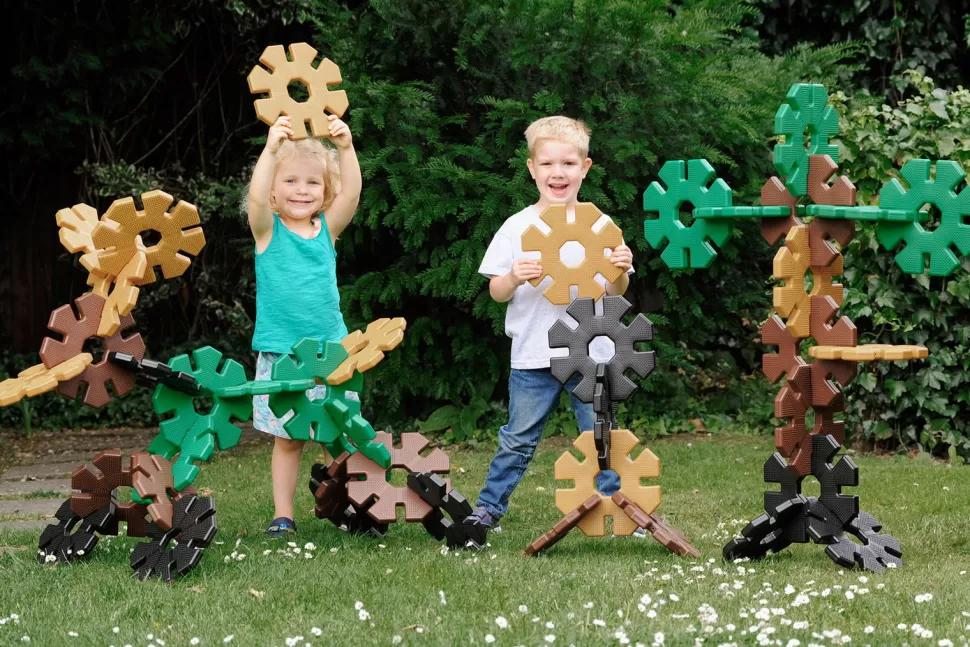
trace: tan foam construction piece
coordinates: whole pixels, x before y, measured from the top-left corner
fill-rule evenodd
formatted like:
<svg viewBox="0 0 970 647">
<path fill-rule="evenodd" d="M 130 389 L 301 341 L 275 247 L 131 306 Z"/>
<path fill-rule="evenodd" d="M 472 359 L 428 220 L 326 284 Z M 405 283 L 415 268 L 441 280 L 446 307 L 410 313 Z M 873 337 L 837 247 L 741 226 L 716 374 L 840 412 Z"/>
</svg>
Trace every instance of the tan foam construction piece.
<svg viewBox="0 0 970 647">
<path fill-rule="evenodd" d="M 67 381 L 81 374 L 84 370 L 93 360 L 93 356 L 88 353 L 82 353 L 48 369 L 42 364 L 38 364 L 23 371 L 15 378 L 10 378 L 0 382 L 0 406 L 7 406 L 18 402 L 24 397 L 31 397 L 54 390 L 60 382 Z"/>
<path fill-rule="evenodd" d="M 839 360 L 860 362 L 865 361 L 903 361 L 926 358 L 929 350 L 925 347 L 913 345 L 899 345 L 869 344 L 852 347 L 830 346 L 816 346 L 809 348 L 809 355 L 814 358 L 825 360 Z"/>
<path fill-rule="evenodd" d="M 803 225 L 791 228 L 785 239 L 785 245 L 778 250 L 773 261 L 773 276 L 784 281 L 785 285 L 773 288 L 773 304 L 779 315 L 786 320 L 786 326 L 796 339 L 809 336 L 810 328 L 811 300 L 805 288 L 805 273 L 809 270 L 811 258 L 808 227 Z"/>
<path fill-rule="evenodd" d="M 255 66 L 247 78 L 251 94 L 269 93 L 270 97 L 255 100 L 254 104 L 258 118 L 268 125 L 273 125 L 282 113 L 290 117 L 291 127 L 294 133 L 291 139 L 304 139 L 308 137 L 305 122 L 309 122 L 314 137 L 326 137 L 329 133 L 329 123 L 325 110 L 341 117 L 350 105 L 345 91 L 329 90 L 327 86 L 341 83 L 342 79 L 338 65 L 325 57 L 315 69 L 313 65 L 319 52 L 307 43 L 294 43 L 289 46 L 290 60 L 288 60 L 283 45 L 267 46 L 259 60 L 267 67 Z M 308 99 L 299 103 L 290 96 L 288 85 L 294 81 L 302 82 L 308 88 Z"/>
<path fill-rule="evenodd" d="M 345 382 L 351 378 L 355 370 L 362 373 L 376 366 L 384 357 L 384 351 L 390 351 L 397 347 L 403 339 L 406 322 L 404 318 L 398 317 L 393 319 L 383 318 L 374 321 L 367 325 L 365 332 L 358 330 L 348 334 L 340 342 L 350 355 L 327 378 L 328 384 L 337 385 Z"/>
<path fill-rule="evenodd" d="M 107 296 L 105 302 L 97 332 L 98 337 L 111 337 L 117 333 L 121 324 L 121 317 L 129 315 L 136 304 L 140 286 L 149 282 L 147 278 L 149 270 L 146 251 L 139 248 L 115 279 L 113 288 Z"/>
<path fill-rule="evenodd" d="M 59 227 L 59 239 L 67 251 L 73 253 L 80 252 L 84 254 L 90 253 L 96 250 L 91 237 L 92 231 L 98 223 L 98 215 L 96 209 L 86 204 L 81 203 L 69 208 L 60 209 L 55 216 L 56 222 Z"/>
<path fill-rule="evenodd" d="M 584 460 L 580 461 L 568 451 L 557 459 L 554 470 L 556 480 L 573 480 L 576 486 L 571 489 L 559 488 L 556 492 L 556 507 L 565 514 L 579 507 L 593 495 L 599 495 L 601 499 L 600 505 L 585 515 L 577 524 L 581 531 L 588 536 L 605 536 L 605 517 L 613 517 L 613 534 L 620 536 L 630 536 L 638 527 L 609 496 L 598 493 L 595 484 L 595 478 L 599 471 L 596 448 L 592 430 L 580 434 L 572 445 L 584 455 Z M 612 430 L 611 434 L 610 465 L 619 476 L 621 484 L 620 491 L 648 515 L 660 505 L 660 486 L 641 486 L 641 478 L 659 478 L 660 466 L 658 458 L 646 447 L 634 460 L 628 455 L 639 446 L 639 441 L 630 430 Z"/>
<path fill-rule="evenodd" d="M 158 189 L 142 194 L 143 210 L 137 210 L 133 198 L 118 199 L 111 205 L 92 234 L 93 241 L 97 248 L 96 260 L 86 265 L 90 271 L 119 277 L 139 250 L 139 234 L 145 231 L 154 230 L 161 234 L 158 243 L 144 248 L 148 265 L 144 284 L 155 282 L 156 278 L 153 268 L 160 265 L 164 278 L 172 278 L 182 275 L 192 262 L 183 252 L 197 256 L 205 244 L 205 238 L 200 223 L 198 212 L 193 205 L 181 200 L 169 214 L 166 210 L 173 202 L 172 196 Z"/>
<path fill-rule="evenodd" d="M 614 249 L 622 244 L 622 231 L 610 220 L 597 231 L 593 231 L 593 225 L 604 215 L 593 203 L 576 203 L 575 208 L 575 220 L 568 223 L 566 205 L 558 204 L 547 206 L 539 217 L 552 230 L 546 234 L 532 224 L 522 236 L 522 248 L 524 252 L 537 251 L 541 253 L 539 261 L 543 273 L 539 278 L 529 281 L 536 288 L 546 276 L 552 277 L 553 283 L 544 290 L 543 294 L 552 304 L 565 305 L 571 302 L 570 287 L 574 285 L 578 286 L 578 297 L 598 299 L 605 293 L 605 289 L 594 278 L 600 273 L 611 283 L 616 281 L 623 271 L 612 264 L 604 253 L 606 249 Z M 585 249 L 585 258 L 579 266 L 569 267 L 561 262 L 560 249 L 568 242 L 578 242 Z"/>
</svg>

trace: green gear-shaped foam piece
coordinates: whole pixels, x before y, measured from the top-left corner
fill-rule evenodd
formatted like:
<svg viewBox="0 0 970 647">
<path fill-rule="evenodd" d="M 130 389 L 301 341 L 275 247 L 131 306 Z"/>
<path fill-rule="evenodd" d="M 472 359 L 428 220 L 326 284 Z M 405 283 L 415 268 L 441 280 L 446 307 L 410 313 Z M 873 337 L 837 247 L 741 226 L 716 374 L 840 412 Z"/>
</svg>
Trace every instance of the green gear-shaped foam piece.
<svg viewBox="0 0 970 647">
<path fill-rule="evenodd" d="M 278 418 L 292 411 L 294 415 L 283 425 L 292 440 L 312 440 L 321 443 L 335 456 L 345 451 L 353 453 L 357 450 L 383 467 L 389 467 L 391 458 L 388 449 L 384 445 L 374 441 L 376 434 L 371 426 L 360 414 L 360 402 L 347 397 L 347 391 L 362 391 L 364 377 L 356 371 L 351 379 L 341 385 L 327 385 L 327 395 L 324 399 L 310 400 L 304 391 L 284 392 L 270 395 L 269 407 Z M 315 378 L 325 383 L 326 379 L 349 355 L 338 342 L 323 342 L 323 352 L 318 352 L 321 342 L 315 339 L 305 338 L 293 346 L 293 356 L 283 355 L 274 362 L 271 375 L 273 380 L 293 380 Z M 348 442 L 348 437 L 356 446 Z"/>
<path fill-rule="evenodd" d="M 778 173 L 786 177 L 785 184 L 794 197 L 807 195 L 810 155 L 828 155 L 835 163 L 839 161 L 838 145 L 829 143 L 829 138 L 839 133 L 839 119 L 834 107 L 828 104 L 828 95 L 823 85 L 815 84 L 793 84 L 787 94 L 785 103 L 780 106 L 775 115 L 775 135 L 785 135 L 785 143 L 774 145 L 774 165 Z M 807 146 L 805 141 L 806 133 L 810 140 Z"/>
<path fill-rule="evenodd" d="M 153 406 L 159 415 L 174 412 L 174 416 L 160 423 L 161 432 L 148 449 L 170 459 L 173 454 L 172 448 L 177 446 L 179 455 L 172 465 L 174 487 L 180 491 L 189 485 L 198 474 L 199 468 L 193 464 L 195 460 L 207 461 L 217 446 L 224 451 L 237 445 L 242 431 L 232 422 L 233 418 L 245 423 L 252 415 L 252 397 L 224 398 L 214 395 L 214 391 L 244 384 L 247 380 L 244 366 L 227 358 L 220 368 L 223 356 L 218 350 L 208 346 L 193 351 L 191 355 L 182 355 L 172 358 L 168 364 L 174 370 L 191 374 L 201 386 L 203 395 L 212 397 L 213 404 L 209 414 L 200 414 L 195 410 L 194 397 L 160 384 L 153 395 Z"/>
<path fill-rule="evenodd" d="M 890 251 L 903 241 L 906 245 L 895 257 L 895 261 L 904 272 L 911 274 L 921 274 L 925 271 L 924 258 L 929 256 L 929 273 L 934 276 L 948 276 L 960 265 L 960 260 L 951 248 L 955 246 L 962 256 L 970 254 L 970 225 L 963 221 L 970 213 L 970 189 L 964 188 L 958 195 L 954 190 L 966 176 L 959 163 L 952 161 L 937 161 L 935 179 L 930 179 L 931 161 L 924 159 L 912 159 L 903 166 L 900 173 L 909 185 L 909 191 L 895 178 L 883 185 L 879 195 L 880 208 L 915 212 L 928 203 L 939 209 L 941 214 L 940 223 L 934 230 L 927 232 L 919 222 L 878 222 L 876 232 L 878 241 Z"/>
<path fill-rule="evenodd" d="M 659 212 L 659 218 L 644 221 L 644 234 L 651 247 L 658 249 L 668 240 L 668 244 L 660 256 L 667 266 L 674 269 L 695 268 L 708 268 L 718 254 L 708 240 L 719 246 L 724 244 L 730 235 L 731 222 L 720 219 L 696 219 L 688 228 L 680 219 L 679 212 L 681 204 L 688 202 L 698 209 L 732 206 L 732 190 L 723 179 L 717 179 L 711 182 L 716 172 L 706 159 L 696 159 L 687 161 L 667 161 L 659 172 L 659 176 L 666 186 L 666 190 L 656 181 L 649 185 L 643 196 L 644 211 L 649 212 Z"/>
</svg>

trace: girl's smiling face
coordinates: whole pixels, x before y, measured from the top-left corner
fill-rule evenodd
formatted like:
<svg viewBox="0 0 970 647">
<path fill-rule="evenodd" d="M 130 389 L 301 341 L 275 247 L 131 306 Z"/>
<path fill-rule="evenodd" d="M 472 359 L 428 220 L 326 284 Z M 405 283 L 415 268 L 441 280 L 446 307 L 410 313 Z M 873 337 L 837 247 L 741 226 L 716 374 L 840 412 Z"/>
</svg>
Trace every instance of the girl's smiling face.
<svg viewBox="0 0 970 647">
<path fill-rule="evenodd" d="M 324 182 L 325 166 L 321 161 L 307 155 L 300 155 L 283 160 L 278 167 L 270 195 L 271 204 L 282 217 L 294 220 L 302 220 L 310 218 L 323 210 L 324 194 Z"/>
</svg>

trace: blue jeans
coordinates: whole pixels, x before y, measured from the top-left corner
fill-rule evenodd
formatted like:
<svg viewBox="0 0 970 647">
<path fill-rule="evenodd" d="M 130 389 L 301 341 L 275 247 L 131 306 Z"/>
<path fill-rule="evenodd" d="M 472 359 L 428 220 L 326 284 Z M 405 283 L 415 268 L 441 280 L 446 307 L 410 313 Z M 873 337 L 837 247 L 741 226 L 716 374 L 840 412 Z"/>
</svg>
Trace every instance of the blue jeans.
<svg viewBox="0 0 970 647">
<path fill-rule="evenodd" d="M 521 480 L 541 439 L 546 422 L 558 403 L 561 390 L 565 388 L 569 393 L 580 431 L 585 431 L 594 429 L 595 415 L 591 404 L 583 403 L 572 394 L 572 390 L 580 381 L 580 375 L 575 375 L 563 386 L 551 373 L 550 369 L 512 369 L 509 378 L 509 423 L 499 429 L 499 445 L 495 456 L 491 462 L 485 484 L 479 495 L 477 505 L 484 508 L 492 517 L 501 518 L 507 512 L 509 499 Z M 603 494 L 611 494 L 619 489 L 619 477 L 614 471 L 597 474 L 596 485 Z"/>
</svg>

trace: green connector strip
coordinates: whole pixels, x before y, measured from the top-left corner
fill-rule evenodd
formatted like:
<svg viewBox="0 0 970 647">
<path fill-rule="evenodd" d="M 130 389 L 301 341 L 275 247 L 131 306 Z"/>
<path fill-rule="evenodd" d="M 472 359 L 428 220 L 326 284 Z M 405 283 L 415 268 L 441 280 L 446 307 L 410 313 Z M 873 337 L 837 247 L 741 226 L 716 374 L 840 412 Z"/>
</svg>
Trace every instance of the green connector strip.
<svg viewBox="0 0 970 647">
<path fill-rule="evenodd" d="M 300 392 L 309 390 L 316 386 L 316 380 L 312 379 L 274 380 L 251 381 L 235 386 L 213 389 L 213 395 L 222 398 L 233 398 L 246 396 L 265 395 L 286 392 Z"/>
<path fill-rule="evenodd" d="M 785 217 L 791 214 L 790 208 L 786 206 L 731 206 L 729 207 L 717 207 L 697 208 L 693 210 L 693 216 L 698 219 L 739 218 Z"/>
<path fill-rule="evenodd" d="M 827 218 L 879 222 L 919 222 L 922 214 L 918 211 L 910 211 L 894 209 L 886 209 L 876 206 L 842 206 L 811 204 L 805 207 L 806 215 Z"/>
</svg>

